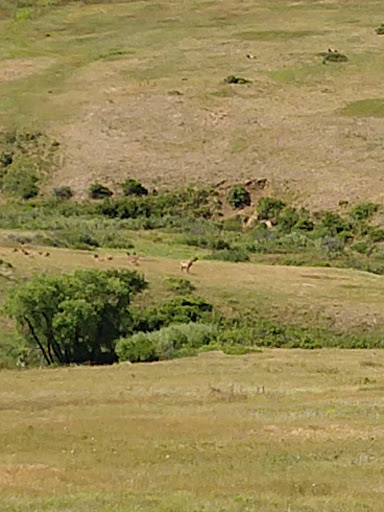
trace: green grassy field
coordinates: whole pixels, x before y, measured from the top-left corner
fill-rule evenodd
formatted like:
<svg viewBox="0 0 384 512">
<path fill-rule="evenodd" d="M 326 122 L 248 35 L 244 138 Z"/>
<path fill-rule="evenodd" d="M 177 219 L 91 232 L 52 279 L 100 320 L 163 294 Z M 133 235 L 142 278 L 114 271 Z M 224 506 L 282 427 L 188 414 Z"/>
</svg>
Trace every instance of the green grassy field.
<svg viewBox="0 0 384 512">
<path fill-rule="evenodd" d="M 384 192 L 381 169 L 383 134 L 377 118 L 382 116 L 383 39 L 374 32 L 383 20 L 381 6 L 376 0 L 343 2 L 273 1 L 193 1 L 187 4 L 169 1 L 58 3 L 33 1 L 23 5 L 4 1 L 0 7 L 0 128 L 40 129 L 60 141 L 60 163 L 46 183 L 46 191 L 56 185 L 70 185 L 80 198 L 91 182 L 97 178 L 112 187 L 127 174 L 140 179 L 148 186 L 165 187 L 189 183 L 212 184 L 224 179 L 230 182 L 241 182 L 253 178 L 267 178 L 277 194 L 296 203 L 314 207 L 336 208 L 339 201 L 382 200 Z M 336 48 L 348 56 L 348 63 L 323 65 L 321 56 L 329 47 Z M 224 85 L 224 78 L 232 74 L 250 79 L 252 83 L 244 86 Z"/>
<path fill-rule="evenodd" d="M 331 510 L 341 512 L 381 511 L 383 498 L 382 471 L 384 440 L 382 426 L 383 353 L 376 351 L 345 351 L 341 350 L 303 351 L 266 350 L 255 355 L 237 357 L 214 354 L 164 363 L 133 365 L 124 364 L 107 368 L 72 368 L 21 372 L 7 371 L 0 372 L 0 505 L 3 512 L 80 511 L 104 512 L 157 511 L 231 511 L 289 511 L 306 512 Z"/>
<path fill-rule="evenodd" d="M 383 39 L 374 32 L 383 21 L 381 4 L 375 0 L 360 1 L 196 0 L 186 3 L 161 0 L 73 2 L 0 0 L 0 132 L 22 134 L 9 146 L 16 147 L 22 165 L 24 152 L 42 181 L 41 196 L 51 195 L 53 186 L 71 186 L 77 201 L 85 198 L 89 185 L 97 179 L 117 192 L 127 175 L 139 179 L 148 189 L 214 185 L 225 180 L 218 191 L 223 199 L 230 184 L 266 177 L 270 186 L 254 193 L 250 216 L 259 196 L 272 195 L 298 207 L 335 210 L 366 201 L 383 202 Z M 230 357 L 220 353 L 151 364 L 0 371 L 0 511 L 9 512 L 382 512 L 384 491 L 382 474 L 384 441 L 382 425 L 384 355 L 378 350 L 262 350 L 252 355 Z M 210 250 L 186 245 L 185 234 L 171 228 L 136 230 L 121 221 L 83 214 L 61 217 L 56 210 L 22 207 L 1 195 L 0 258 L 13 266 L 0 265 L 0 309 L 11 287 L 37 273 L 65 273 L 81 268 L 131 268 L 144 274 L 150 288 L 135 300 L 145 306 L 172 296 L 166 279 L 180 275 L 179 260 L 199 255 L 189 277 L 197 291 L 226 318 L 248 313 L 280 324 L 384 340 L 384 276 L 348 269 L 277 265 L 292 258 L 293 264 L 327 263 L 320 236 L 312 250 L 300 252 L 298 231 L 292 233 L 291 252 L 251 253 L 251 263 L 233 263 L 204 260 Z M 81 231 L 102 236 L 101 247 L 132 247 L 141 257 L 136 268 L 123 249 L 96 249 L 101 256 L 112 255 L 111 261 L 96 262 L 91 251 L 48 247 L 50 257 L 39 256 L 43 236 L 69 238 Z M 0 312 L 0 368 L 16 366 L 16 326 Z M 323 64 L 322 52 L 335 47 L 349 58 L 344 64 Z M 362 255 L 349 247 L 344 253 L 369 264 L 369 244 Z M 230 85 L 223 82 L 229 74 L 249 79 L 246 85 Z M 22 237 L 27 238 L 28 257 L 12 250 Z M 382 262 L 382 239 L 375 242 L 374 264 Z M 350 234 L 354 242 L 372 243 L 358 232 Z M 370 224 L 382 226 L 381 210 Z M 42 131 L 47 137 L 22 139 Z M 224 217 L 235 214 L 224 204 Z M 4 157 L 0 134 L 0 159 Z"/>
</svg>

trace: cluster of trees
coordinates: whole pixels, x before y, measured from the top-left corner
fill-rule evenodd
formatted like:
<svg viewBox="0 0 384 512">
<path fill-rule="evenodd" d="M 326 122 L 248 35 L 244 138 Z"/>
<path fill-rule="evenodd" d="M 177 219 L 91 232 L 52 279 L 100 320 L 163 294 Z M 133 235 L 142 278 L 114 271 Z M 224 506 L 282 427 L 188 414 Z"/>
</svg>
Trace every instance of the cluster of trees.
<svg viewBox="0 0 384 512">
<path fill-rule="evenodd" d="M 158 330 L 173 323 L 179 324 L 199 322 L 204 316 L 212 311 L 212 306 L 203 299 L 195 296 L 177 296 L 163 303 L 142 309 L 132 307 L 131 302 L 133 297 L 145 289 L 148 283 L 136 271 L 122 270 L 79 270 L 71 274 L 63 275 L 36 275 L 29 281 L 20 285 L 10 293 L 5 308 L 7 314 L 15 319 L 19 332 L 29 345 L 38 349 L 47 365 L 91 362 L 95 364 L 108 364 L 118 361 L 116 345 L 120 337 L 126 339 L 136 332 L 149 332 Z"/>
</svg>

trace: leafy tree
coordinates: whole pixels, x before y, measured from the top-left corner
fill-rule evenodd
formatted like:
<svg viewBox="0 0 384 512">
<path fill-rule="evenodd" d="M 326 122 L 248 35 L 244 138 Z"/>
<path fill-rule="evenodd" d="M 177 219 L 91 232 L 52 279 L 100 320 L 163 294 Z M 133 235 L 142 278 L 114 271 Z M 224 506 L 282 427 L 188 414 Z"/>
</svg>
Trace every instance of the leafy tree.
<svg viewBox="0 0 384 512">
<path fill-rule="evenodd" d="M 15 289 L 8 299 L 5 307 L 8 314 L 15 319 L 20 333 L 31 344 L 37 346 L 48 365 L 56 363 L 61 364 L 78 363 L 89 361 L 100 364 L 115 362 L 117 358 L 114 350 L 116 340 L 127 331 L 133 321 L 128 308 L 133 295 L 143 290 L 147 284 L 143 277 L 134 271 L 103 270 L 79 270 L 72 274 L 60 276 L 52 275 L 36 275 L 28 282 Z"/>
</svg>

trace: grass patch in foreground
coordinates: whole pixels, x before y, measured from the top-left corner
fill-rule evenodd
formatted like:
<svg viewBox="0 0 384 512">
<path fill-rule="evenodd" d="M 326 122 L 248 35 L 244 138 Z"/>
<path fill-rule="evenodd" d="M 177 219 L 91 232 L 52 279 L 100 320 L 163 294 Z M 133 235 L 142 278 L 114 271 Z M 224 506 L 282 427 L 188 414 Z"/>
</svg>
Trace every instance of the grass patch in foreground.
<svg viewBox="0 0 384 512">
<path fill-rule="evenodd" d="M 321 512 L 325 510 L 382 512 L 381 488 L 384 441 L 381 419 L 384 355 L 381 351 L 345 351 L 341 350 L 301 351 L 266 350 L 261 353 L 238 357 L 211 354 L 183 360 L 141 365 L 119 365 L 107 368 L 72 368 L 0 373 L 0 406 L 1 510 L 8 512 L 34 511 L 165 512 L 173 511 L 274 512 L 290 509 L 299 512 Z"/>
</svg>

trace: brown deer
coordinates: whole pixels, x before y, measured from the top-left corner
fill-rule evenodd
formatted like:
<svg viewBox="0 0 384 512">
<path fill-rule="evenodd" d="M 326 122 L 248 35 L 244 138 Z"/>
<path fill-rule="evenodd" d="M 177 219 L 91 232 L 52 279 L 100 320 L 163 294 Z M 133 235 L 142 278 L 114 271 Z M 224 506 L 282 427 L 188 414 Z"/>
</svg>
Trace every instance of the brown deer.
<svg viewBox="0 0 384 512">
<path fill-rule="evenodd" d="M 180 262 L 180 268 L 183 273 L 184 270 L 188 273 L 194 262 L 195 262 L 199 259 L 196 257 L 195 258 L 182 262 Z"/>
</svg>

